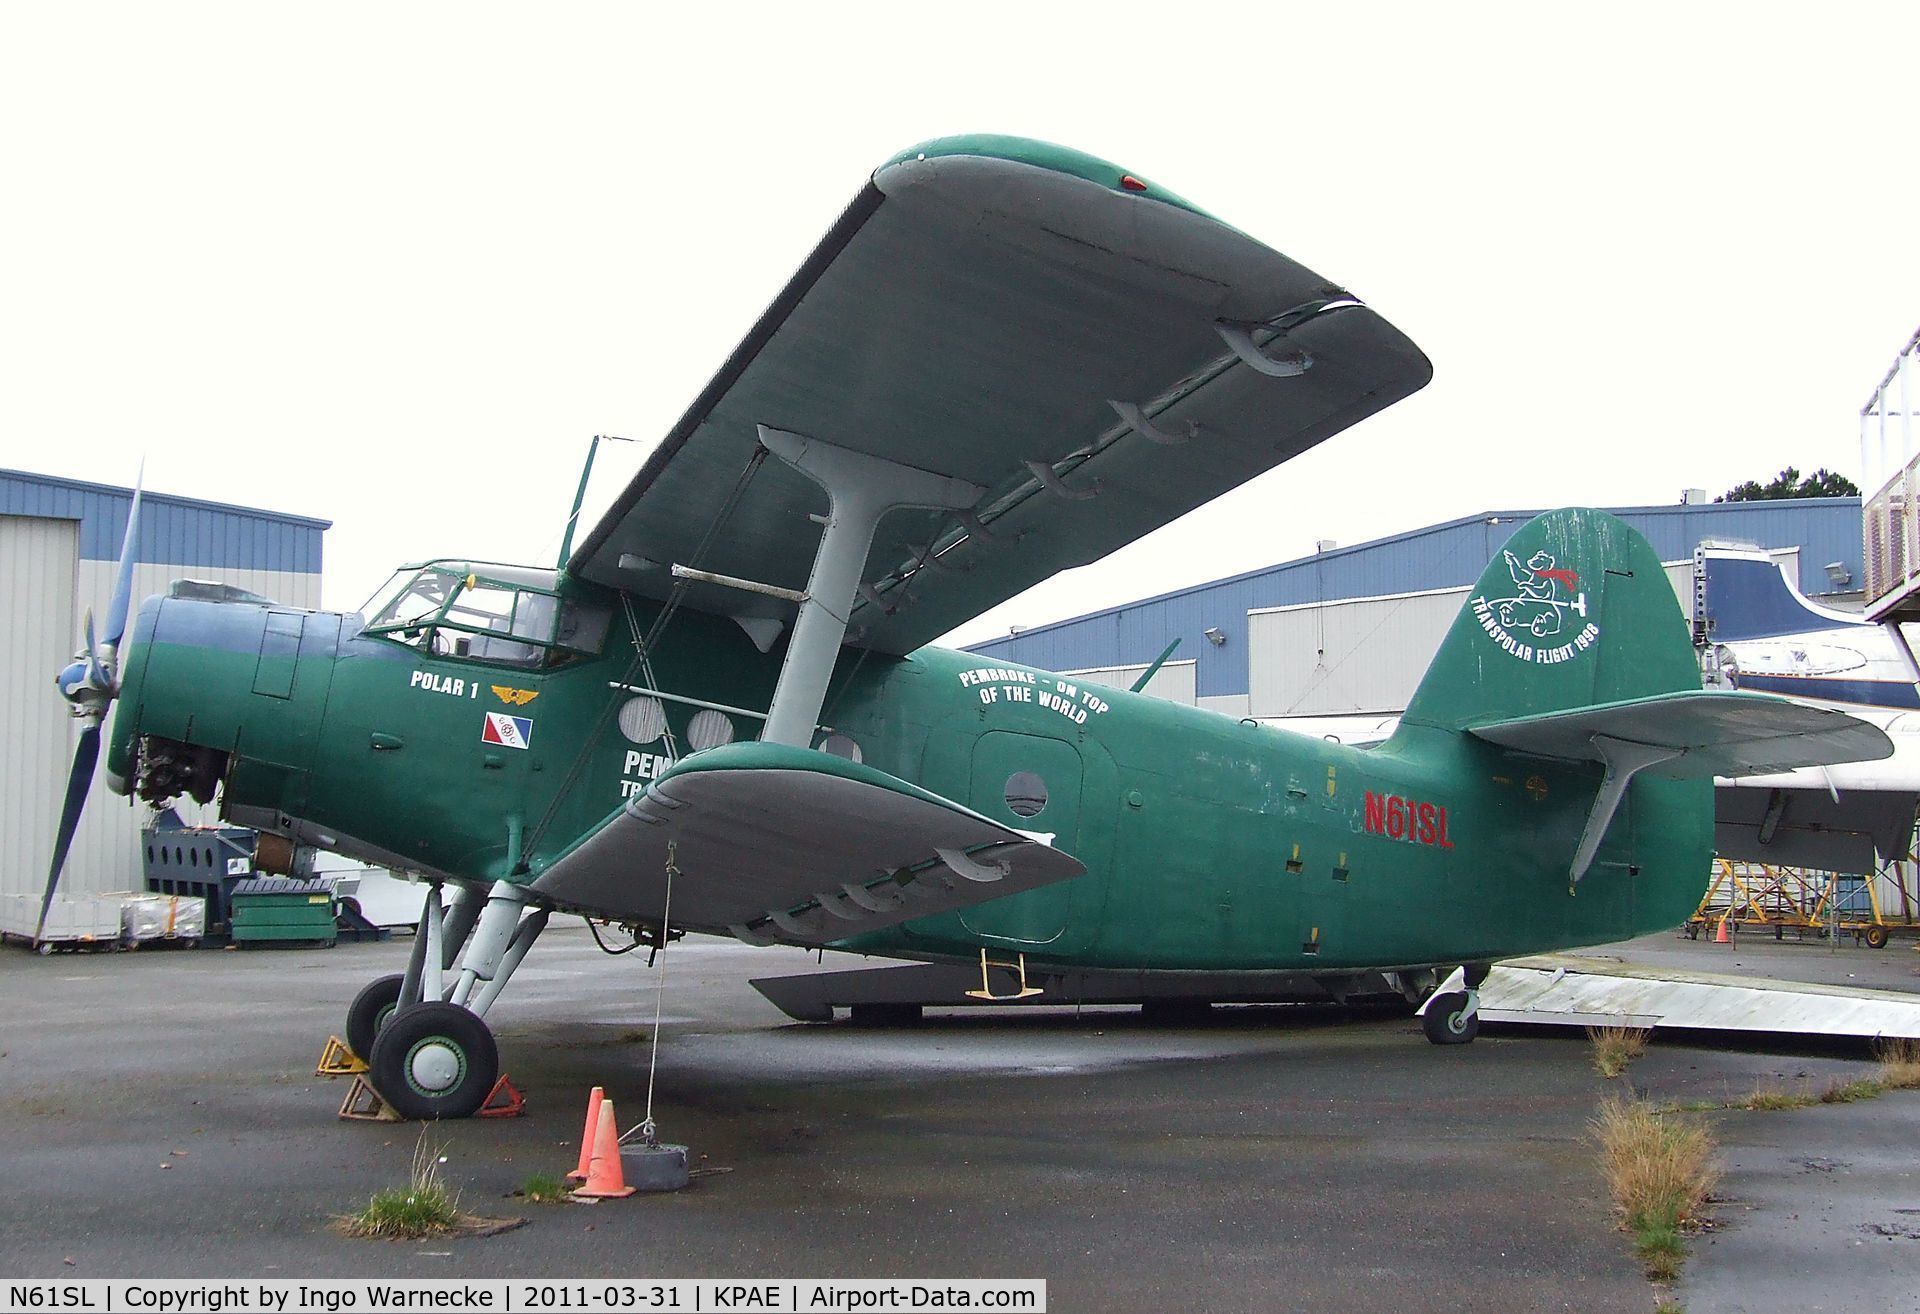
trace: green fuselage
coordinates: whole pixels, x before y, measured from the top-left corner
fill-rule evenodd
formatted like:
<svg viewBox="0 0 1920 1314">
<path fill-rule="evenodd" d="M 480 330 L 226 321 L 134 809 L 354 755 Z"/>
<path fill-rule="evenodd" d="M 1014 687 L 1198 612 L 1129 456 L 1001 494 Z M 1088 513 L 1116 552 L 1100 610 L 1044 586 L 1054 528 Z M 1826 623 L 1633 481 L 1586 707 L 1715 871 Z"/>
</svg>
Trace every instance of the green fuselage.
<svg viewBox="0 0 1920 1314">
<path fill-rule="evenodd" d="M 1043 834 L 1086 865 L 1080 878 L 859 937 L 847 948 L 912 958 L 976 958 L 981 948 L 1023 951 L 1034 964 L 1155 970 L 1356 969 L 1470 962 L 1615 939 L 1679 923 L 1697 897 L 1712 845 L 1710 781 L 1638 780 L 1576 896 L 1564 875 L 1599 780 L 1599 768 L 1525 757 L 1446 729 L 1409 724 L 1388 744 L 1362 751 L 962 652 L 928 648 L 903 658 L 845 651 L 820 720 L 829 752 L 855 745 L 863 762 L 1015 827 Z M 142 607 L 109 756 L 109 771 L 129 784 L 138 759 L 192 746 L 217 755 L 230 817 L 457 882 L 528 881 L 673 762 L 720 729 L 752 739 L 775 686 L 783 649 L 762 654 L 735 622 L 689 611 L 672 618 L 645 669 L 629 660 L 657 613 L 577 582 L 561 582 L 563 595 L 607 608 L 612 621 L 598 653 L 540 669 L 437 654 L 333 613 L 270 612 L 250 603 L 161 598 Z M 639 743 L 627 731 L 658 726 L 620 710 L 657 690 L 666 732 Z M 639 907 L 578 910 L 640 920 Z M 489 713 L 515 726 L 489 735 Z"/>
</svg>

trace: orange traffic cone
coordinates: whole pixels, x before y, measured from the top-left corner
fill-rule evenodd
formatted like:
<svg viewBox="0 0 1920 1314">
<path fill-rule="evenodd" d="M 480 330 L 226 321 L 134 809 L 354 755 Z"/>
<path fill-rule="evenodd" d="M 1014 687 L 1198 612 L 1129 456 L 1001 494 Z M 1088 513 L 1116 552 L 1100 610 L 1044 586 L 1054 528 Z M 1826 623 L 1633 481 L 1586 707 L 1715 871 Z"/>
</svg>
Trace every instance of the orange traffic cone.
<svg viewBox="0 0 1920 1314">
<path fill-rule="evenodd" d="M 1730 943 L 1728 928 L 1728 918 L 1724 917 L 1719 921 L 1715 939 L 1715 943 Z"/>
<path fill-rule="evenodd" d="M 594 1136 L 593 1150 L 586 1182 L 572 1193 L 575 1197 L 587 1199 L 621 1198 L 635 1194 L 636 1188 L 625 1185 L 614 1104 L 611 1099 L 603 1099 L 599 1107 L 599 1117 Z"/>
<path fill-rule="evenodd" d="M 575 1170 L 566 1175 L 568 1180 L 585 1181 L 588 1176 L 591 1164 L 600 1108 L 604 1097 L 604 1088 L 596 1086 L 590 1092 L 578 1165 Z"/>
</svg>

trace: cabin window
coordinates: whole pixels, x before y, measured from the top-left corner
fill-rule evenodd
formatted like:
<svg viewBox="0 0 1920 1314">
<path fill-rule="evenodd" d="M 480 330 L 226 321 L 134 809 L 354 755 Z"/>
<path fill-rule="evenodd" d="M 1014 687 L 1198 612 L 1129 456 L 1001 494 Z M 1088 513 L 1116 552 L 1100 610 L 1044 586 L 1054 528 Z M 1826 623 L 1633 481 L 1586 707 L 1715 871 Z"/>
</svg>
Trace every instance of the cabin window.
<svg viewBox="0 0 1920 1314">
<path fill-rule="evenodd" d="M 863 754 L 857 742 L 849 736 L 836 732 L 824 738 L 818 746 L 818 750 L 850 761 L 857 764 L 863 763 Z"/>
<path fill-rule="evenodd" d="M 1047 806 L 1048 796 L 1047 787 L 1042 777 L 1032 771 L 1018 771 L 1008 777 L 1004 791 L 1006 806 L 1014 813 L 1023 818 L 1030 818 L 1039 814 Z"/>
<path fill-rule="evenodd" d="M 667 722 L 664 707 L 658 699 L 646 696 L 638 696 L 628 700 L 622 707 L 618 715 L 618 726 L 624 737 L 634 744 L 650 744 L 662 738 L 666 732 Z"/>
<path fill-rule="evenodd" d="M 704 709 L 694 714 L 689 723 L 687 735 L 690 748 L 694 751 L 702 751 L 732 742 L 735 732 L 732 722 L 725 714 L 711 709 Z"/>
</svg>

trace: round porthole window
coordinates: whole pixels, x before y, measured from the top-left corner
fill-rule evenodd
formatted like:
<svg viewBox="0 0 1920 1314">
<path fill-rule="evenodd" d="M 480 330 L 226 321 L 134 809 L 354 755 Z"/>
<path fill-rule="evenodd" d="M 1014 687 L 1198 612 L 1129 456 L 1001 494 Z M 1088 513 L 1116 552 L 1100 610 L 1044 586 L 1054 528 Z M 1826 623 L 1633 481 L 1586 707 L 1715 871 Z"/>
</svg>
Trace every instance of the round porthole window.
<svg viewBox="0 0 1920 1314">
<path fill-rule="evenodd" d="M 701 751 L 731 743 L 734 737 L 734 726 L 725 714 L 709 709 L 705 709 L 696 713 L 690 720 L 687 733 L 689 746 L 694 751 Z"/>
<path fill-rule="evenodd" d="M 626 702 L 619 711 L 618 724 L 621 732 L 631 743 L 648 744 L 662 738 L 666 728 L 666 718 L 663 706 L 658 699 L 646 696 L 637 696 Z"/>
<path fill-rule="evenodd" d="M 846 735 L 837 733 L 825 737 L 818 746 L 819 751 L 838 756 L 855 763 L 863 763 L 863 755 L 856 741 Z"/>
<path fill-rule="evenodd" d="M 1046 807 L 1048 796 L 1046 784 L 1038 774 L 1028 771 L 1020 771 L 1012 774 L 1006 782 L 1004 794 L 1006 804 L 1010 810 L 1020 817 L 1029 818 L 1037 815 Z"/>
</svg>

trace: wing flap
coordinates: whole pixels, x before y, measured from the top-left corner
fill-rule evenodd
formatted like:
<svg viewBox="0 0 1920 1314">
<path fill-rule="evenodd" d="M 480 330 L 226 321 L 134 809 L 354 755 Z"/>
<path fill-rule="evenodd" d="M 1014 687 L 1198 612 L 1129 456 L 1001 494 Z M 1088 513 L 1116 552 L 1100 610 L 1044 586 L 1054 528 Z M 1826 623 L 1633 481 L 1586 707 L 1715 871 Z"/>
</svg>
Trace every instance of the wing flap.
<svg viewBox="0 0 1920 1314">
<path fill-rule="evenodd" d="M 1894 745 L 1880 728 L 1845 713 L 1762 694 L 1715 691 L 1681 691 L 1468 727 L 1468 733 L 1489 742 L 1534 755 L 1578 761 L 1608 761 L 1599 741 L 1672 754 L 1642 768 L 1647 774 L 1672 778 L 1736 777 L 1838 763 L 1878 760 L 1892 755 Z"/>
<path fill-rule="evenodd" d="M 666 907 L 669 853 L 675 868 L 671 920 L 675 927 L 733 934 L 742 940 L 816 945 L 1080 875 L 1082 863 L 1048 844 L 887 774 L 815 750 L 743 742 L 685 758 L 538 875 L 532 888 L 561 905 L 621 919 L 658 921 Z"/>
</svg>

